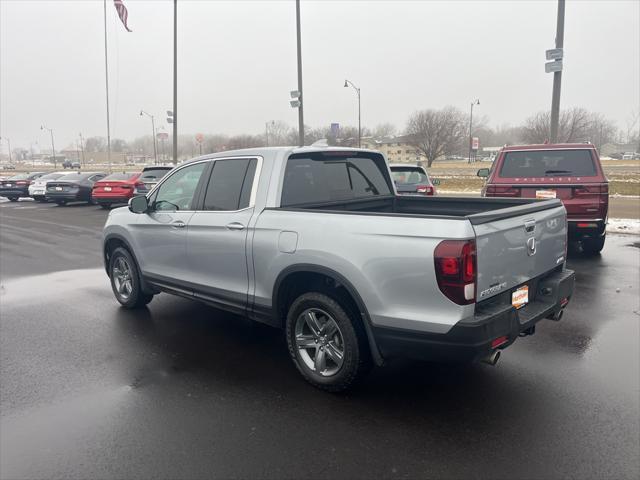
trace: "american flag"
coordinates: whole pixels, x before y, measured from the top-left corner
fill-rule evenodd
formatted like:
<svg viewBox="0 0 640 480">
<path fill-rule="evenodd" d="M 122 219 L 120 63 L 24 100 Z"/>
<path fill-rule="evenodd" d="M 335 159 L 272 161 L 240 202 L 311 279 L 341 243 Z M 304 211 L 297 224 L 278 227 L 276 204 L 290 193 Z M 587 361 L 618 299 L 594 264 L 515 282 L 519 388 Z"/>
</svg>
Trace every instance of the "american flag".
<svg viewBox="0 0 640 480">
<path fill-rule="evenodd" d="M 128 13 L 127 9 L 122 2 L 122 0 L 114 0 L 114 5 L 121 20 L 125 28 L 128 32 L 133 32 L 129 28 L 127 24 L 128 17 Z"/>
</svg>

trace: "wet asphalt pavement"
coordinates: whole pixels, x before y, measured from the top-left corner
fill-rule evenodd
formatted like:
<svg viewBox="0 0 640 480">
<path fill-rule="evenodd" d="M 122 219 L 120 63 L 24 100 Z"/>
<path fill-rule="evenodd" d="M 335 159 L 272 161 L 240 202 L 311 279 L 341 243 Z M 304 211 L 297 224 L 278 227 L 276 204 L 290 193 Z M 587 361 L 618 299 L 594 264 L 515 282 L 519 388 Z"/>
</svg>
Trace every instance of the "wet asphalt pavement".
<svg viewBox="0 0 640 480">
<path fill-rule="evenodd" d="M 191 301 L 161 294 L 143 311 L 131 312 L 120 309 L 114 300 L 100 259 L 100 228 L 107 213 L 94 206 L 62 206 L 0 203 L 0 478 L 197 478 L 228 477 L 325 478 L 637 478 L 640 474 L 640 237 L 611 235 L 601 257 L 585 258 L 574 252 L 568 265 L 577 271 L 576 295 L 561 322 L 542 321 L 535 336 L 520 339 L 505 351 L 498 365 L 450 366 L 399 360 L 374 371 L 363 385 L 343 396 L 323 393 L 306 384 L 290 362 L 282 333 Z"/>
</svg>

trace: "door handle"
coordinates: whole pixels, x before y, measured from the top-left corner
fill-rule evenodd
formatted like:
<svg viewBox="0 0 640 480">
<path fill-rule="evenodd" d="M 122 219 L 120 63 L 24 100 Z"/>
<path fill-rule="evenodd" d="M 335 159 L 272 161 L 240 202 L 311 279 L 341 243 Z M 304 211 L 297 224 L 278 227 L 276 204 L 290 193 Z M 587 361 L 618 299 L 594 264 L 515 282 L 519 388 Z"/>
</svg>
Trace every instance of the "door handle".
<svg viewBox="0 0 640 480">
<path fill-rule="evenodd" d="M 174 228 L 178 228 L 180 229 L 185 227 L 187 225 L 182 221 L 176 221 L 172 223 L 172 227 Z"/>
<path fill-rule="evenodd" d="M 246 227 L 244 225 L 238 222 L 233 222 L 231 223 L 226 225 L 226 228 L 230 230 L 242 230 Z"/>
</svg>

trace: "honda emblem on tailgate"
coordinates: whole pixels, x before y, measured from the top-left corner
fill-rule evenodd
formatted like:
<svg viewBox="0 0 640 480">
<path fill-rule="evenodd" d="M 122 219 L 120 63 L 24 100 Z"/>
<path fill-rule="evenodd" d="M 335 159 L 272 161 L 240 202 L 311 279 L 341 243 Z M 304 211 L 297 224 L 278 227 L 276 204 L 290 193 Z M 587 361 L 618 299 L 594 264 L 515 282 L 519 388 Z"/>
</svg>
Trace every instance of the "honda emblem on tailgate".
<svg viewBox="0 0 640 480">
<path fill-rule="evenodd" d="M 532 256 L 535 255 L 536 251 L 536 242 L 535 237 L 531 237 L 526 241 L 527 246 L 527 250 L 528 256 Z"/>
</svg>

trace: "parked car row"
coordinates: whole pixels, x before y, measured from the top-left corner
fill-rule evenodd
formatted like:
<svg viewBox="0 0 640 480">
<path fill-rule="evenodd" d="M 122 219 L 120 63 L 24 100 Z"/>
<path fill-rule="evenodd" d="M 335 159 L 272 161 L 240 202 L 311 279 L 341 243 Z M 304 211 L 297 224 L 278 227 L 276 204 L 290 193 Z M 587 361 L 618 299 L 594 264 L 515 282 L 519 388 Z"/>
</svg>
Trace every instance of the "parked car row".
<svg viewBox="0 0 640 480">
<path fill-rule="evenodd" d="M 125 172 L 108 174 L 104 172 L 88 172 L 78 171 L 70 173 L 64 171 L 48 173 L 43 172 L 21 173 L 0 181 L 0 195 L 5 197 L 14 202 L 23 197 L 30 197 L 39 202 L 54 202 L 61 206 L 71 202 L 85 202 L 101 205 L 104 209 L 116 204 L 125 204 L 133 196 L 146 194 L 172 167 L 166 166 L 145 167 L 141 172 Z"/>
</svg>

